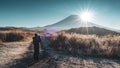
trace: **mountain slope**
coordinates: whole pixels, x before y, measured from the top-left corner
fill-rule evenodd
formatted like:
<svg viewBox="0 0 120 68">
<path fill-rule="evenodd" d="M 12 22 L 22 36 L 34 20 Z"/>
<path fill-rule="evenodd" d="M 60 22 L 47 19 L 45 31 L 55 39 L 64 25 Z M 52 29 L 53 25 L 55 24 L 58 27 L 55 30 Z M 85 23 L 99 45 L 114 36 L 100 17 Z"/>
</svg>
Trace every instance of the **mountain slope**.
<svg viewBox="0 0 120 68">
<path fill-rule="evenodd" d="M 73 28 L 86 26 L 86 23 L 82 22 L 81 21 L 78 15 L 73 15 L 69 16 L 66 18 L 57 23 L 50 25 L 44 27 L 47 29 L 59 29 L 57 30 L 68 29 Z M 90 23 L 87 23 L 87 25 L 88 27 L 95 26 L 97 25 L 93 23 L 88 22 Z"/>
<path fill-rule="evenodd" d="M 95 34 L 100 36 L 107 35 L 120 35 L 120 33 L 115 31 L 104 29 L 106 28 L 94 27 L 96 26 L 92 27 L 86 27 L 74 28 L 67 30 L 64 31 L 68 33 L 72 33 L 85 34 Z"/>
</svg>

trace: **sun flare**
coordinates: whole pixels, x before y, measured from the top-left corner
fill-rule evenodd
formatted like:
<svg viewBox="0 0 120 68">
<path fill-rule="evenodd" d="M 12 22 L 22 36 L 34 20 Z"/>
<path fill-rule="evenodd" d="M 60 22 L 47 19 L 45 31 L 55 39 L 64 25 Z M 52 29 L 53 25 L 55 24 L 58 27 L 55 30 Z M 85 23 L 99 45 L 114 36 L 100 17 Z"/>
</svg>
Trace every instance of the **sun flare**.
<svg viewBox="0 0 120 68">
<path fill-rule="evenodd" d="M 81 20 L 85 22 L 91 22 L 92 21 L 94 16 L 92 12 L 83 12 L 79 15 Z"/>
</svg>

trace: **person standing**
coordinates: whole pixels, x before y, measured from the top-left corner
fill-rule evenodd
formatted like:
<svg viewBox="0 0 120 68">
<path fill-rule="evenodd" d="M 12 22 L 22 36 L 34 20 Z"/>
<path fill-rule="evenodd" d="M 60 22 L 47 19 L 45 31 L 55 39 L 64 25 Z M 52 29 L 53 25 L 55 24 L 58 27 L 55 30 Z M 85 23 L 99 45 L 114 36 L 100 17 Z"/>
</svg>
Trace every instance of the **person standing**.
<svg viewBox="0 0 120 68">
<path fill-rule="evenodd" d="M 33 56 L 35 61 L 38 61 L 39 59 L 39 48 L 41 44 L 41 39 L 39 35 L 35 33 L 35 36 L 33 38 L 34 52 Z"/>
</svg>

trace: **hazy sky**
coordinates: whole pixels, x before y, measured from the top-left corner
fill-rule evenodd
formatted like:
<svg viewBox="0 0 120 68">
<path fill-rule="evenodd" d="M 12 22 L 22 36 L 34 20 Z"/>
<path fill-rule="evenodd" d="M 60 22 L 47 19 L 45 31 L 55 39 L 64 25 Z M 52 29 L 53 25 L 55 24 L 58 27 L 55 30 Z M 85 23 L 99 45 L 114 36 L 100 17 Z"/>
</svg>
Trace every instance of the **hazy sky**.
<svg viewBox="0 0 120 68">
<path fill-rule="evenodd" d="M 87 8 L 95 14 L 95 18 L 93 22 L 94 23 L 101 25 L 107 26 L 113 28 L 120 29 L 120 0 L 0 0 L 0 26 L 13 26 L 24 27 L 28 27 L 43 26 L 52 24 L 57 22 L 69 16 L 69 15 L 76 14 L 80 13 L 81 11 L 85 11 Z"/>
</svg>

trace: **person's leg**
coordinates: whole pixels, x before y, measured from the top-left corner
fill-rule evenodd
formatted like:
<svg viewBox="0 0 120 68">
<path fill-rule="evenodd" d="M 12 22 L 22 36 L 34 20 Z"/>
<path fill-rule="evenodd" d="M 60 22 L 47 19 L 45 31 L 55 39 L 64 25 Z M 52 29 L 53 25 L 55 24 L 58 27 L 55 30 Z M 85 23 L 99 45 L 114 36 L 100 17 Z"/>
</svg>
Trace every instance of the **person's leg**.
<svg viewBox="0 0 120 68">
<path fill-rule="evenodd" d="M 37 53 L 36 55 L 36 59 L 38 62 L 39 58 L 39 53 Z"/>
<path fill-rule="evenodd" d="M 34 51 L 33 57 L 36 62 L 38 56 L 37 53 L 37 48 L 35 46 Z"/>
<path fill-rule="evenodd" d="M 36 56 L 37 57 L 34 51 L 33 57 L 35 61 L 36 60 Z"/>
<path fill-rule="evenodd" d="M 39 60 L 39 44 L 35 44 L 34 47 L 34 56 L 33 56 L 35 61 Z"/>
<path fill-rule="evenodd" d="M 36 50 L 36 54 L 35 52 L 36 57 L 35 57 L 38 62 L 39 58 L 39 48 L 37 46 Z"/>
</svg>

